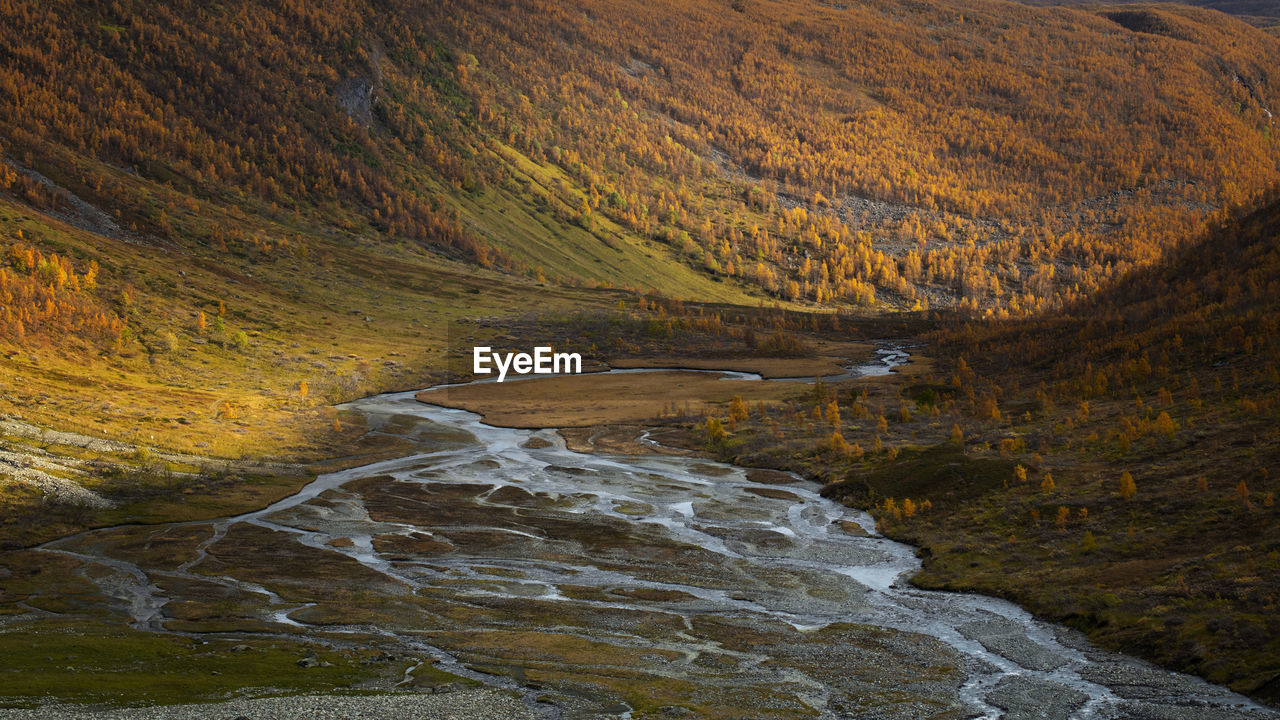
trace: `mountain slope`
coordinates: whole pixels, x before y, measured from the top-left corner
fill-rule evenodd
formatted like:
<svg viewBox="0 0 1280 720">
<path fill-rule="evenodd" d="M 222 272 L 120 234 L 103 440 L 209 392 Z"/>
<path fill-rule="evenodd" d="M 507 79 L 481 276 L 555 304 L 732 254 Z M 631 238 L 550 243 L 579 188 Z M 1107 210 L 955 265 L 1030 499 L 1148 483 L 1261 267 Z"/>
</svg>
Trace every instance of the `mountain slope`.
<svg viewBox="0 0 1280 720">
<path fill-rule="evenodd" d="M 51 178 L 137 232 L 190 248 L 228 249 L 249 241 L 243 228 L 218 233 L 198 222 L 201 202 L 377 235 L 532 277 L 657 288 L 668 294 L 742 300 L 744 295 L 708 278 L 738 277 L 776 297 L 840 303 L 957 303 L 1019 310 L 1082 291 L 1133 264 L 1147 263 L 1218 208 L 1247 201 L 1275 178 L 1280 154 L 1267 116 L 1280 93 L 1270 77 L 1280 55 L 1276 40 L 1216 13 L 1174 8 L 1159 11 L 1170 33 L 1135 33 L 1101 12 L 958 0 L 913 4 L 866 2 L 837 8 L 805 1 L 691 7 L 684 3 L 516 4 L 489 2 L 375 5 L 354 0 L 306 4 L 8 3 L 0 82 L 7 156 Z M 131 174 L 165 186 L 164 196 L 138 186 Z M 23 180 L 11 192 L 42 197 Z"/>
<path fill-rule="evenodd" d="M 1173 0 L 1181 3 L 1233 15 L 1273 34 L 1280 33 L 1280 7 L 1268 0 Z M 1093 5 L 1087 0 L 1022 0 L 1031 5 Z M 1149 5 L 1143 0 L 1120 0 L 1134 5 Z"/>
<path fill-rule="evenodd" d="M 902 531 L 926 538 L 935 556 L 921 580 L 929 585 L 977 587 L 1021 600 L 1041 612 L 1071 620 L 1104 644 L 1124 648 L 1274 702 L 1280 695 L 1280 627 L 1275 620 L 1275 598 L 1280 595 L 1280 510 L 1275 501 L 1280 488 L 1280 326 L 1280 203 L 1273 202 L 1180 249 L 1169 261 L 1133 274 L 1085 302 L 1038 321 L 972 327 L 949 334 L 939 349 L 968 360 L 970 376 L 961 368 L 953 378 L 970 398 L 998 397 L 998 419 L 979 413 L 965 420 L 966 446 L 1026 446 L 1012 458 L 1026 467 L 1021 482 L 1006 474 L 1006 483 L 952 516 Z"/>
<path fill-rule="evenodd" d="M 788 402 L 751 409 L 720 408 L 721 416 L 691 429 L 699 443 L 740 464 L 797 470 L 825 484 L 824 493 L 871 512 L 886 535 L 918 546 L 925 565 L 911 580 L 922 587 L 980 592 L 1010 599 L 1034 612 L 1078 627 L 1098 643 L 1201 676 L 1272 703 L 1280 697 L 1280 628 L 1275 611 L 1280 582 L 1280 385 L 1280 203 L 1272 197 L 1265 206 L 1186 243 L 1164 262 L 1122 277 L 1087 300 L 1035 318 L 991 322 L 966 317 L 914 318 L 916 325 L 935 324 L 930 343 L 912 352 L 929 356 L 890 377 L 805 389 Z"/>
<path fill-rule="evenodd" d="M 224 4 L 15 0 L 0 4 L 0 256 L 7 283 L 0 315 L 0 411 L 28 422 L 218 458 L 315 456 L 350 439 L 321 406 L 379 389 L 410 386 L 442 368 L 452 320 L 616 302 L 608 287 L 650 290 L 691 300 L 868 309 L 950 305 L 1013 316 L 1066 302 L 1164 253 L 1229 207 L 1256 197 L 1276 178 L 1280 152 L 1267 113 L 1280 95 L 1272 76 L 1280 55 L 1275 39 L 1219 14 L 1183 8 L 1160 9 L 1168 34 L 1138 33 L 1096 9 L 1041 9 L 984 0 L 855 3 L 841 8 L 797 0 L 692 6 L 672 0 L 559 3 L 344 1 Z"/>
</svg>

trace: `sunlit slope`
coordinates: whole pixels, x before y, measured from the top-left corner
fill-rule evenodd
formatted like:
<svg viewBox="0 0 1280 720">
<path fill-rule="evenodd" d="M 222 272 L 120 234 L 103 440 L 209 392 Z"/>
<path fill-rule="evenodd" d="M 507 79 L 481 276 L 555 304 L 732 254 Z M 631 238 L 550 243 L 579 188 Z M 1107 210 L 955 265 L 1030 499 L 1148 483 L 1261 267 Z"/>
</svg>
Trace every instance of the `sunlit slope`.
<svg viewBox="0 0 1280 720">
<path fill-rule="evenodd" d="M 568 283 L 631 288 L 644 291 L 656 290 L 668 296 L 753 305 L 768 296 L 761 289 L 746 287 L 739 281 L 708 273 L 664 243 L 621 226 L 607 215 L 598 214 L 586 222 L 569 218 L 570 206 L 553 199 L 556 188 L 572 182 L 558 166 L 536 162 L 509 147 L 498 146 L 494 154 L 505 163 L 516 185 L 490 186 L 480 193 L 460 195 L 450 200 L 473 230 L 496 249 L 529 270 L 529 275 L 559 284 Z M 578 203 L 586 202 L 586 196 L 578 194 Z M 559 207 L 559 213 L 549 208 L 553 203 Z"/>
<path fill-rule="evenodd" d="M 996 355 L 1005 366 L 1049 370 L 1064 380 L 1096 384 L 1096 376 L 1110 374 L 1124 382 L 1102 384 L 1124 394 L 1131 383 L 1161 379 L 1168 390 L 1190 390 L 1191 383 L 1214 383 L 1222 393 L 1223 377 L 1229 375 L 1231 388 L 1226 394 L 1237 402 L 1257 392 L 1262 402 L 1273 403 L 1280 350 L 1280 204 L 1272 200 L 1259 209 L 1227 223 L 1175 252 L 1168 261 L 1137 272 L 1086 300 L 1035 320 L 986 327 L 984 356 Z M 1070 353 L 1059 352 L 1064 345 L 1075 349 Z M 1132 365 L 1141 364 L 1145 369 L 1138 373 Z"/>
<path fill-rule="evenodd" d="M 1275 39 L 1228 16 L 1192 8 L 1163 7 L 1151 27 L 1104 8 L 1040 9 L 1014 4 L 973 2 L 877 3 L 745 2 L 732 6 L 617 1 L 510 7 L 471 3 L 442 8 L 438 20 L 450 37 L 466 37 L 465 79 L 514 145 L 625 201 L 599 210 L 629 227 L 674 240 L 683 232 L 719 267 L 752 277 L 760 260 L 781 293 L 795 279 L 801 297 L 846 301 L 865 296 L 864 282 L 893 300 L 1034 307 L 1045 297 L 1071 296 L 1154 259 L 1222 207 L 1247 202 L 1277 178 L 1277 146 L 1271 132 Z M 689 195 L 651 179 L 655 177 L 682 179 Z"/>
<path fill-rule="evenodd" d="M 304 244 L 312 231 L 382 254 L 438 253 L 466 265 L 496 268 L 514 277 L 544 277 L 563 284 L 632 287 L 690 298 L 755 302 L 734 283 L 695 270 L 693 263 L 590 210 L 600 198 L 544 158 L 533 160 L 479 122 L 483 113 L 454 75 L 458 49 L 445 47 L 440 36 L 420 33 L 393 58 L 388 53 L 374 8 L 331 3 L 294 11 L 268 6 L 238 9 L 129 5 L 21 3 L 7 7 L 0 93 L 9 107 L 0 123 L 0 156 L 7 160 L 0 182 L 14 196 L 41 211 L 83 216 L 106 235 L 129 234 L 231 265 L 240 263 L 241 246 Z M 228 212 L 246 221 L 227 225 L 208 222 L 208 215 Z M 257 234 L 247 228 L 261 221 L 276 226 Z"/>
<path fill-rule="evenodd" d="M 1170 0 L 1174 2 L 1209 9 L 1236 16 L 1273 34 L 1280 33 L 1280 6 L 1270 0 Z M 1089 0 L 1020 0 L 1030 5 L 1095 5 Z M 1119 0 L 1111 4 L 1151 5 L 1143 0 Z M 1149 8 L 1143 7 L 1143 12 L 1151 12 Z"/>
<path fill-rule="evenodd" d="M 1270 118 L 1280 96 L 1271 77 L 1280 55 L 1275 39 L 1223 14 L 1169 5 L 1153 23 L 1135 23 L 1104 8 L 1047 8 L 974 0 L 829 4 L 791 1 L 696 5 L 668 0 L 547 3 L 330 1 L 309 4 L 171 5 L 63 1 L 6 4 L 0 36 L 0 153 L 18 165 L 39 171 L 129 229 L 213 258 L 255 239 L 199 221 L 201 203 L 348 234 L 388 248 L 416 248 L 532 279 L 657 289 L 671 295 L 757 302 L 760 297 L 841 305 L 957 304 L 1016 313 L 1075 296 L 1161 253 L 1223 207 L 1248 201 L 1276 178 L 1279 153 Z M 45 209 L 56 203 L 20 173 L 2 179 L 12 194 Z"/>
</svg>

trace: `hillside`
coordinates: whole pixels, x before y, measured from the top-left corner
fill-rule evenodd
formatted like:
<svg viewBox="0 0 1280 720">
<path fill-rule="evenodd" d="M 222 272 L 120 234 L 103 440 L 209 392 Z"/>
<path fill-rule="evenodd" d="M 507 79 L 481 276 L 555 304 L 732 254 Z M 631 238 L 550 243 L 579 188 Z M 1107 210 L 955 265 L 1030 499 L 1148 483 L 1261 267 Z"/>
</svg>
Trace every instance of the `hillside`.
<svg viewBox="0 0 1280 720">
<path fill-rule="evenodd" d="M 1273 34 L 1280 34 L 1280 7 L 1268 0 L 1173 0 L 1181 3 L 1233 15 Z M 1022 0 L 1028 4 L 1042 6 L 1049 5 L 1094 5 L 1087 0 Z M 1151 5 L 1143 0 L 1127 0 L 1131 5 Z"/>
<path fill-rule="evenodd" d="M 1277 174 L 1270 113 L 1279 92 L 1270 75 L 1280 53 L 1276 40 L 1219 14 L 1169 6 L 1158 11 L 1158 32 L 1129 28 L 1102 9 L 1041 10 L 986 2 L 867 3 L 838 8 L 810 2 L 766 2 L 696 7 L 618 1 L 588 5 L 472 3 L 374 7 L 353 1 L 301 5 L 245 4 L 236 9 L 142 3 L 10 3 L 5 13 L 4 142 L 10 163 L 41 172 L 130 232 L 228 260 L 253 242 L 259 217 L 286 239 L 330 229 L 374 236 L 561 283 L 647 286 L 669 294 L 729 299 L 735 294 L 706 280 L 738 277 L 775 297 L 840 303 L 955 304 L 1018 310 L 1083 291 L 1126 267 L 1152 261 L 1178 236 L 1225 207 L 1248 202 Z M 19 171 L 10 192 L 47 207 L 61 202 Z M 234 206 L 249 219 L 212 227 L 206 219 Z"/>
<path fill-rule="evenodd" d="M 1280 305 L 1280 204 L 1273 202 L 1182 247 L 1168 261 L 1124 277 L 1090 299 L 1036 319 L 991 323 L 946 320 L 934 334 L 932 373 L 900 376 L 890 387 L 836 388 L 752 417 L 716 450 L 743 463 L 799 468 L 828 483 L 825 493 L 872 510 L 885 533 L 923 547 L 926 567 L 913 581 L 921 586 L 996 594 L 1085 630 L 1098 643 L 1132 652 L 1274 702 L 1280 693 L 1275 598 L 1280 591 L 1276 464 L 1280 461 L 1280 347 L 1276 316 Z"/>
<path fill-rule="evenodd" d="M 1280 487 L 1274 470 L 1280 458 L 1280 342 L 1276 318 L 1280 302 L 1280 205 L 1273 204 L 1215 231 L 1165 263 L 1132 276 L 1089 301 L 1043 322 L 968 336 L 949 347 L 972 359 L 975 370 L 1002 389 L 1011 415 L 1030 405 L 1034 421 L 1025 429 L 1014 419 L 1004 432 L 1019 436 L 1034 428 L 1045 458 L 1062 453 L 1070 460 L 1045 462 L 1057 479 L 1055 489 L 1032 504 L 1089 507 L 1093 537 L 1090 565 L 1101 561 L 1106 569 L 1079 570 L 1079 600 L 1057 605 L 1057 612 L 1078 613 L 1082 622 L 1096 625 L 1095 635 L 1118 645 L 1132 643 L 1162 662 L 1186 668 L 1272 700 L 1280 693 L 1273 612 L 1280 547 L 1274 500 Z M 1050 548 L 1069 548 L 1090 525 L 1071 523 L 1071 530 L 1038 534 Z M 1071 353 L 1049 352 L 1053 348 L 1072 347 Z"/>
<path fill-rule="evenodd" d="M 1280 55 L 1276 40 L 1218 14 L 1171 7 L 1158 11 L 1173 31 L 1158 35 L 1124 29 L 1098 9 L 1037 9 L 986 2 L 868 3 L 839 8 L 806 2 L 764 2 L 696 8 L 621 0 L 580 6 L 472 2 L 378 7 L 354 1 L 298 4 L 6 2 L 0 10 L 0 232 L 7 272 L 30 278 L 0 312 L 8 412 L 89 432 L 224 455 L 255 454 L 297 409 L 400 383 L 430 367 L 462 296 L 480 315 L 556 298 L 582 303 L 595 287 L 636 288 L 682 298 L 748 304 L 791 302 L 867 308 L 957 306 L 1015 315 L 1068 300 L 1135 265 L 1147 263 L 1227 207 L 1248 201 L 1275 178 L 1280 154 L 1267 114 L 1280 93 L 1270 77 Z M 116 406 L 92 412 L 98 393 L 77 388 L 115 382 Z M 228 441 L 213 421 L 237 423 L 243 443 Z"/>
</svg>

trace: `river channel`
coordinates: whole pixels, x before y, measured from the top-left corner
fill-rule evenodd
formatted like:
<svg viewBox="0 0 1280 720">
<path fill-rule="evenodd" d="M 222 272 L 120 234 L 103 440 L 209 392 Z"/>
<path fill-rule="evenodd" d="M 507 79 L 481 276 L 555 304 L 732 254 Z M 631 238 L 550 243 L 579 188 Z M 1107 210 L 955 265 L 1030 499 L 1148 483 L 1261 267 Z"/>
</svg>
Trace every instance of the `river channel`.
<svg viewBox="0 0 1280 720">
<path fill-rule="evenodd" d="M 374 396 L 343 406 L 366 414 L 371 431 L 411 438 L 422 452 L 321 476 L 298 493 L 262 510 L 209 523 L 172 526 L 167 537 L 185 548 L 173 560 L 148 562 L 107 529 L 44 545 L 44 549 L 98 565 L 95 582 L 135 627 L 160 632 L 245 632 L 381 638 L 452 672 L 519 692 L 545 717 L 571 717 L 570 705 L 597 717 L 781 718 L 802 717 L 1218 718 L 1275 717 L 1273 712 L 1218 686 L 1091 646 L 1079 633 L 1037 619 L 1011 603 L 978 595 L 922 591 L 907 581 L 920 564 L 911 547 L 877 536 L 870 516 L 829 501 L 799 477 L 674 455 L 613 456 L 570 451 L 554 429 L 524 430 L 488 426 L 474 413 L 423 404 L 410 392 Z M 239 624 L 218 627 L 181 610 L 214 596 L 233 607 Z"/>
</svg>

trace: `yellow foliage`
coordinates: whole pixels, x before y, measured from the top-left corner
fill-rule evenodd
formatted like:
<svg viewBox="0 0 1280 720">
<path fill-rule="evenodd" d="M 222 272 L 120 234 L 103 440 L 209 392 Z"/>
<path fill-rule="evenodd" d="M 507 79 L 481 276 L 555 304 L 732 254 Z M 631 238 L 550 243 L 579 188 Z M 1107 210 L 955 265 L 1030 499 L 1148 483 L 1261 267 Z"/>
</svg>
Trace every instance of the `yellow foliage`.
<svg viewBox="0 0 1280 720">
<path fill-rule="evenodd" d="M 1120 494 L 1123 499 L 1131 499 L 1135 497 L 1137 493 L 1136 484 L 1133 477 L 1127 470 L 1121 473 L 1120 482 Z"/>
</svg>

